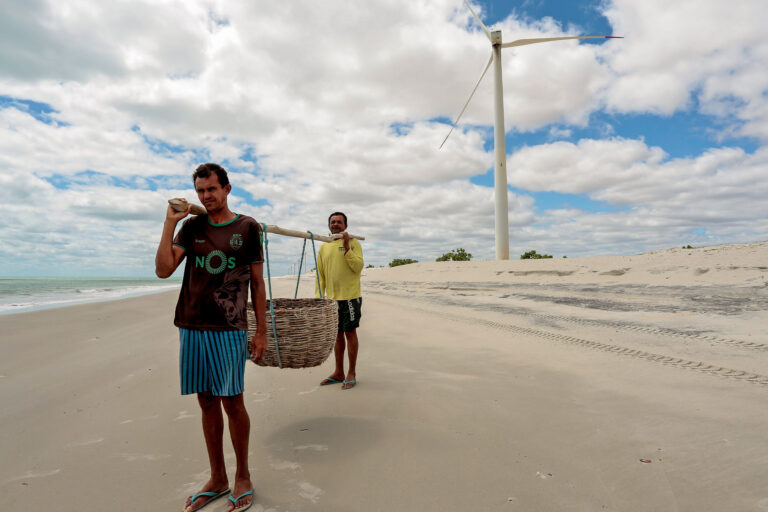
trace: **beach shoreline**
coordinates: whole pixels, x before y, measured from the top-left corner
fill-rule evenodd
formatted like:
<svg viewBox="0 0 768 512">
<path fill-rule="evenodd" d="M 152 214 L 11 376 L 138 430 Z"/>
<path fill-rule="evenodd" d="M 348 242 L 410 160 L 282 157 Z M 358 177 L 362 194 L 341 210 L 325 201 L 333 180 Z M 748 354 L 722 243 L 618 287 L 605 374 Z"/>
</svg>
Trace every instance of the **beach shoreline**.
<svg viewBox="0 0 768 512">
<path fill-rule="evenodd" d="M 359 385 L 350 391 L 317 384 L 330 373 L 332 362 L 302 371 L 246 366 L 245 398 L 252 424 L 250 453 L 257 511 L 501 510 L 576 511 L 768 510 L 768 467 L 765 463 L 768 379 L 767 243 L 689 251 L 671 250 L 636 256 L 525 261 L 428 263 L 364 271 Z M 0 485 L 8 508 L 144 510 L 174 510 L 207 479 L 207 462 L 195 398 L 178 395 L 178 332 L 172 323 L 177 291 L 132 298 L 0 316 L 0 414 L 5 434 L 0 442 Z M 273 279 L 274 296 L 293 296 L 295 279 Z M 311 296 L 314 282 L 309 274 L 301 279 L 299 296 Z M 233 454 L 228 440 L 224 449 L 231 469 Z M 226 511 L 224 500 L 205 510 Z"/>
<path fill-rule="evenodd" d="M 182 282 L 181 276 L 165 280 L 149 276 L 138 278 L 100 277 L 96 278 L 24 277 L 0 276 L 0 315 L 6 315 L 85 304 L 91 304 L 165 292 L 171 290 L 178 292 Z M 27 290 L 13 294 L 8 283 L 15 280 L 26 281 L 45 281 L 58 279 L 70 281 L 69 286 L 53 293 L 46 290 L 38 292 Z M 272 276 L 276 280 L 296 280 L 296 276 L 287 275 L 285 276 Z M 101 284 L 103 282 L 117 282 L 108 286 Z"/>
<path fill-rule="evenodd" d="M 0 315 L 12 314 L 47 309 L 52 309 L 74 305 L 116 300 L 177 289 L 181 286 L 181 278 L 162 281 L 154 277 L 129 278 L 121 277 L 30 277 L 0 276 Z"/>
</svg>

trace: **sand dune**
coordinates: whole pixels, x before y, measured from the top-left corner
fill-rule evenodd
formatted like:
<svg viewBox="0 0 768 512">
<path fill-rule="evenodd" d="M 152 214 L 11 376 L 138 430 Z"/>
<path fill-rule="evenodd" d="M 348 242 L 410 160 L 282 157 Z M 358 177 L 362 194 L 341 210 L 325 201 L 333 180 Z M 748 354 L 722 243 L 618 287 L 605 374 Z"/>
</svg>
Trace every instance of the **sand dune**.
<svg viewBox="0 0 768 512">
<path fill-rule="evenodd" d="M 287 370 L 249 366 L 246 373 L 246 402 L 252 415 L 251 464 L 258 499 L 254 511 L 505 511 L 630 511 L 745 510 L 768 511 L 768 409 L 768 242 L 687 250 L 674 249 L 635 256 L 496 262 L 424 263 L 388 269 L 365 269 L 358 387 L 350 391 L 316 385 L 330 370 L 330 361 L 315 369 Z M 0 482 L 4 509 L 111 510 L 175 510 L 208 476 L 195 399 L 178 395 L 177 334 L 172 322 L 175 293 L 165 294 L 0 317 L 0 419 L 2 423 Z M 284 278 L 273 283 L 277 295 L 292 296 L 294 283 Z M 312 276 L 304 277 L 300 294 L 311 294 Z M 204 510 L 226 511 L 223 501 Z"/>
</svg>

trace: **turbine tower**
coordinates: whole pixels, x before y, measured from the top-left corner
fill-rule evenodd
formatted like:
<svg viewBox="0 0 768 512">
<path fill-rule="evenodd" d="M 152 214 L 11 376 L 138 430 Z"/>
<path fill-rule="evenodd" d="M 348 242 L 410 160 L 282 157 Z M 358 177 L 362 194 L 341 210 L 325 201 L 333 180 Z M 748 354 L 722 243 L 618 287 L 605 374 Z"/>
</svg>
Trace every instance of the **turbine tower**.
<svg viewBox="0 0 768 512">
<path fill-rule="evenodd" d="M 459 121 L 491 64 L 494 63 L 494 148 L 495 152 L 494 167 L 495 213 L 495 234 L 496 260 L 509 260 L 509 231 L 506 162 L 505 134 L 504 119 L 502 73 L 501 64 L 501 52 L 502 48 L 521 46 L 545 42 L 575 39 L 599 39 L 622 38 L 618 36 L 576 36 L 543 38 L 521 39 L 506 43 L 502 42 L 501 31 L 490 31 L 479 18 L 467 0 L 463 0 L 480 25 L 491 43 L 492 51 L 489 60 L 473 90 L 447 135 L 439 147 L 442 148 Z"/>
</svg>

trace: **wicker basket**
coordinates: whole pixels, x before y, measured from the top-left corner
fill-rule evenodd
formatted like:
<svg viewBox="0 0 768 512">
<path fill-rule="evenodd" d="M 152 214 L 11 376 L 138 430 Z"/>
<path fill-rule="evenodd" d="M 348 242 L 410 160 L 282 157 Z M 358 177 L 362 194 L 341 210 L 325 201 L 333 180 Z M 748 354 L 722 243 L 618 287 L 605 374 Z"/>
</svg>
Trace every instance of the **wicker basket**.
<svg viewBox="0 0 768 512">
<path fill-rule="evenodd" d="M 338 331 L 338 307 L 336 301 L 329 299 L 305 298 L 298 299 L 274 298 L 275 324 L 279 347 L 280 358 L 283 368 L 306 368 L 320 365 L 327 359 L 333 347 Z M 267 331 L 267 346 L 264 356 L 256 365 L 279 367 L 268 300 L 266 313 Z M 250 303 L 247 310 L 249 339 L 255 334 L 257 323 Z"/>
</svg>

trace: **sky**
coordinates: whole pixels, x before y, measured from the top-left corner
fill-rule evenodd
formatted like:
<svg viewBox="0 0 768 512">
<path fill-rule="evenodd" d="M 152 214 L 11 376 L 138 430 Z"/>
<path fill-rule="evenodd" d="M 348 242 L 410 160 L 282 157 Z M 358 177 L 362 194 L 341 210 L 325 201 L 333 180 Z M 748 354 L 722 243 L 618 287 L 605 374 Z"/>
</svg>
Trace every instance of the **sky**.
<svg viewBox="0 0 768 512">
<path fill-rule="evenodd" d="M 494 259 L 493 142 L 493 97 L 491 72 L 485 77 L 459 124 L 442 149 L 438 148 L 489 59 L 490 43 L 462 0 L 406 0 L 253 2 L 213 0 L 100 1 L 4 0 L 0 29 L 0 198 L 5 206 L 0 231 L 0 276 L 149 276 L 154 274 L 154 258 L 169 197 L 182 197 L 197 202 L 190 175 L 200 162 L 219 162 L 231 172 L 230 208 L 268 224 L 326 235 L 328 214 L 339 209 L 349 216 L 349 232 L 363 235 L 365 264 L 384 265 L 397 257 L 428 261 L 456 248 L 465 248 L 476 259 Z M 636 254 L 661 248 L 768 241 L 768 39 L 764 37 L 763 0 L 603 0 L 472 1 L 472 6 L 489 29 L 501 30 L 504 43 L 520 38 L 615 34 L 625 39 L 562 41 L 502 50 L 511 259 L 531 249 L 558 257 Z M 272 235 L 269 248 L 273 275 L 289 273 L 301 256 L 302 240 Z"/>
</svg>

